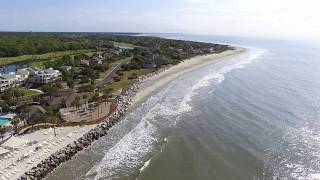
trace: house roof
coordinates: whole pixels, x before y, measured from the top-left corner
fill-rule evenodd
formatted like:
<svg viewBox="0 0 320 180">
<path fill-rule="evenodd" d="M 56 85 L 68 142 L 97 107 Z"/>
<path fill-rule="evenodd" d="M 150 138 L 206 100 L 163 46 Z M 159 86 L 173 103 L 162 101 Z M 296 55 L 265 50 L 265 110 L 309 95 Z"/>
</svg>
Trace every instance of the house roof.
<svg viewBox="0 0 320 180">
<path fill-rule="evenodd" d="M 49 68 L 45 70 L 40 69 L 40 68 L 35 67 L 31 67 L 26 69 L 30 72 L 32 72 L 36 74 L 50 74 L 57 73 L 58 71 L 52 68 Z"/>
<path fill-rule="evenodd" d="M 30 72 L 26 69 L 21 69 L 17 70 L 17 73 L 15 74 L 24 75 L 28 75 Z"/>
<path fill-rule="evenodd" d="M 90 63 L 89 60 L 82 59 L 81 61 L 80 59 L 80 63 L 83 64 L 89 64 Z"/>
<path fill-rule="evenodd" d="M 15 79 L 16 77 L 16 75 L 14 74 L 2 74 L 0 77 L 0 79 L 9 80 Z"/>
<path fill-rule="evenodd" d="M 52 68 L 50 68 L 45 70 L 44 69 L 44 73 L 48 74 L 52 74 L 58 72 Z"/>
</svg>

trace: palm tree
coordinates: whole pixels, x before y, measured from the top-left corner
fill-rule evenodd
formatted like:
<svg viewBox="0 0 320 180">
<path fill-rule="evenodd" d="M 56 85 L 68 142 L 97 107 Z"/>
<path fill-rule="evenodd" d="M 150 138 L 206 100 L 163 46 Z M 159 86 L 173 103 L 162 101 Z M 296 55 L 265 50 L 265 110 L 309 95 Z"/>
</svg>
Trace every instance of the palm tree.
<svg viewBox="0 0 320 180">
<path fill-rule="evenodd" d="M 31 106 L 27 106 L 24 108 L 24 112 L 28 115 L 26 115 L 26 119 L 27 123 L 28 123 L 30 116 Z"/>
<path fill-rule="evenodd" d="M 20 113 L 18 117 L 19 117 L 20 121 L 21 121 L 24 123 L 24 127 L 25 125 L 27 114 L 24 110 L 24 108 Z"/>
<path fill-rule="evenodd" d="M 56 137 L 55 128 L 57 124 L 58 124 L 60 120 L 57 115 L 58 114 L 53 113 L 55 112 L 49 111 L 45 114 L 45 122 L 52 123 L 50 124 L 54 124 L 54 134 Z"/>
<path fill-rule="evenodd" d="M 56 126 L 59 122 L 59 118 L 54 114 L 52 114 L 47 117 L 47 121 L 52 124 L 56 124 Z"/>
<path fill-rule="evenodd" d="M 87 94 L 83 94 L 83 97 L 82 97 L 85 101 L 85 107 L 87 104 Z"/>
<path fill-rule="evenodd" d="M 67 107 L 65 98 L 62 98 L 60 106 L 63 108 L 66 108 Z"/>
<path fill-rule="evenodd" d="M 97 103 L 98 111 L 98 118 L 100 114 L 100 106 L 102 103 L 102 99 L 103 98 L 99 97 L 96 103 Z"/>
<path fill-rule="evenodd" d="M 0 135 L 2 139 L 3 142 L 4 135 L 6 132 L 6 128 L 4 126 L 0 125 Z"/>
<path fill-rule="evenodd" d="M 74 112 L 75 110 L 75 101 L 72 101 L 71 103 L 71 107 L 73 107 Z"/>
<path fill-rule="evenodd" d="M 80 101 L 80 96 L 76 96 L 75 99 L 75 105 L 77 109 L 79 108 L 81 104 Z"/>
<path fill-rule="evenodd" d="M 105 103 L 107 101 L 108 97 L 107 93 L 106 95 L 105 93 L 102 97 L 102 99 Z"/>
<path fill-rule="evenodd" d="M 19 120 L 15 118 L 10 121 L 12 122 L 10 122 L 14 129 L 14 133 L 18 132 L 17 131 L 17 128 L 19 127 L 17 127 L 19 123 Z"/>
</svg>

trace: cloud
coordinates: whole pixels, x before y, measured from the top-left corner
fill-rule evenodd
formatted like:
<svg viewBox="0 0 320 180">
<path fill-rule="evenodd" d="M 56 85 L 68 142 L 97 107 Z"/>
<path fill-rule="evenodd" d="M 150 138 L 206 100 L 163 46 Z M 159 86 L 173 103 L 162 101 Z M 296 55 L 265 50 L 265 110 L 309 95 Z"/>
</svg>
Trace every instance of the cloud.
<svg viewBox="0 0 320 180">
<path fill-rule="evenodd" d="M 176 22 L 187 31 L 200 33 L 221 34 L 226 34 L 246 36 L 280 37 L 287 38 L 314 38 L 312 37 L 320 38 L 320 12 L 317 7 L 320 7 L 320 1 L 316 0 L 309 0 L 307 1 L 297 0 L 227 0 L 223 1 L 217 0 L 188 0 L 184 8 L 177 11 L 178 15 L 175 16 Z"/>
<path fill-rule="evenodd" d="M 206 13 L 210 11 L 210 9 L 206 8 L 189 7 L 188 7 L 186 8 L 185 8 L 178 10 L 178 12 L 183 13 L 191 14 Z"/>
<path fill-rule="evenodd" d="M 112 0 L 104 1 L 93 0 L 89 1 L 80 1 L 83 3 L 70 3 L 60 2 L 50 6 L 33 9 L 32 8 L 4 9 L 0 7 L 0 30 L 27 30 L 38 29 L 50 31 L 53 29 L 57 29 L 61 30 L 65 29 L 77 31 L 125 31 L 158 32 L 175 32 L 198 33 L 231 35 L 246 36 L 273 37 L 283 37 L 320 38 L 320 13 L 318 9 L 320 2 L 319 0 L 310 0 L 306 1 L 298 0 L 196 0 L 162 0 L 156 1 L 138 0 L 134 2 L 127 0 L 120 1 Z"/>
<path fill-rule="evenodd" d="M 210 0 L 187 0 L 187 3 L 190 4 L 206 4 L 210 3 Z"/>
</svg>

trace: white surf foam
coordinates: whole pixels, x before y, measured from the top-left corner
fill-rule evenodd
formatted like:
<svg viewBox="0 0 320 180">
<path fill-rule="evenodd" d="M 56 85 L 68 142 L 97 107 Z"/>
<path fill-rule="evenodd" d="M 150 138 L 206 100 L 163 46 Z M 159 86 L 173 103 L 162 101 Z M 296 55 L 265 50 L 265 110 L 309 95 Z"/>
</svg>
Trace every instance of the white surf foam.
<svg viewBox="0 0 320 180">
<path fill-rule="evenodd" d="M 200 79 L 196 84 L 192 86 L 191 91 L 188 92 L 184 98 L 182 103 L 181 104 L 180 110 L 185 111 L 191 111 L 192 107 L 188 104 L 192 99 L 193 96 L 196 95 L 197 91 L 198 90 L 203 87 L 207 87 L 212 85 L 216 85 L 222 83 L 225 79 L 225 74 L 226 74 L 236 69 L 240 69 L 251 63 L 254 60 L 258 58 L 265 53 L 266 50 L 260 49 L 253 49 L 249 56 L 244 58 L 240 61 L 234 64 L 228 65 L 224 67 L 219 70 L 215 70 Z"/>
<path fill-rule="evenodd" d="M 224 67 L 219 70 L 216 70 L 203 77 L 195 84 L 190 87 L 181 87 L 185 93 L 184 95 L 180 92 L 172 92 L 173 90 L 169 86 L 167 91 L 164 91 L 170 95 L 164 93 L 163 97 L 159 95 L 155 95 L 147 100 L 146 105 L 150 105 L 148 111 L 143 116 L 140 123 L 130 132 L 126 135 L 113 147 L 107 152 L 102 160 L 87 173 L 87 176 L 95 176 L 94 179 L 103 179 L 114 176 L 120 173 L 123 175 L 131 169 L 141 166 L 140 172 L 145 169 L 151 161 L 144 162 L 144 157 L 154 149 L 156 143 L 161 142 L 163 143 L 163 139 L 157 134 L 158 130 L 161 126 L 168 128 L 175 125 L 177 119 L 176 117 L 182 113 L 188 112 L 192 110 L 192 108 L 189 104 L 193 97 L 200 88 L 215 84 L 223 83 L 225 74 L 235 69 L 241 68 L 248 64 L 253 60 L 261 55 L 263 53 L 257 51 L 249 57 L 239 62 Z M 159 117 L 161 117 L 161 122 L 158 121 Z M 174 89 L 179 89 L 175 87 Z"/>
<path fill-rule="evenodd" d="M 144 163 L 143 167 L 140 168 L 140 172 L 142 172 L 144 170 L 149 166 L 151 159 L 150 159 Z"/>
<path fill-rule="evenodd" d="M 181 110 L 179 111 L 174 102 L 179 100 L 171 98 L 165 98 L 163 102 L 153 103 L 155 102 L 149 102 L 146 104 L 150 104 L 152 108 L 147 111 L 143 116 L 140 123 L 130 132 L 126 135 L 113 147 L 107 152 L 101 162 L 92 168 L 87 174 L 88 177 L 95 175 L 95 179 L 101 179 L 114 176 L 121 172 L 123 175 L 125 171 L 128 171 L 133 168 L 141 166 L 144 162 L 143 163 L 143 158 L 154 149 L 156 143 L 161 141 L 161 137 L 157 132 L 160 127 L 159 123 L 160 124 L 169 128 L 175 124 L 175 119 L 174 117 L 185 111 Z M 160 123 L 154 120 L 160 117 L 168 117 L 167 120 L 163 120 Z M 152 97 L 147 101 L 160 101 L 161 98 Z"/>
<path fill-rule="evenodd" d="M 137 127 L 132 131 L 124 137 L 113 147 L 108 151 L 102 161 L 97 165 L 90 171 L 89 171 L 87 175 L 98 173 L 94 179 L 98 179 L 108 177 L 115 175 L 119 172 L 124 168 L 129 169 L 137 166 L 141 164 L 141 160 L 142 156 L 151 151 L 152 145 L 156 140 L 152 135 L 157 129 L 151 123 L 147 121 L 142 121 L 144 122 L 139 123 Z"/>
</svg>

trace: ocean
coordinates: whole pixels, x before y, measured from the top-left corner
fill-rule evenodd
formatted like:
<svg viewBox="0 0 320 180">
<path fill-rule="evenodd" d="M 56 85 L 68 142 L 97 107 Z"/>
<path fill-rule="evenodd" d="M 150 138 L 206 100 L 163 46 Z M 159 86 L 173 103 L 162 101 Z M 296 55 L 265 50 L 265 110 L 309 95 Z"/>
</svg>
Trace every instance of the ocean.
<svg viewBox="0 0 320 180">
<path fill-rule="evenodd" d="M 225 59 L 187 74 L 172 82 L 149 97 L 145 102 L 138 105 L 128 113 L 126 117 L 112 129 L 108 135 L 102 138 L 51 173 L 46 179 L 106 179 L 129 180 L 221 180 L 238 179 L 242 180 L 255 179 L 320 179 L 320 48 L 304 42 L 294 41 L 237 38 L 233 37 L 187 35 L 177 34 L 152 34 L 160 37 L 232 44 L 247 47 L 249 51 L 240 55 Z"/>
</svg>

